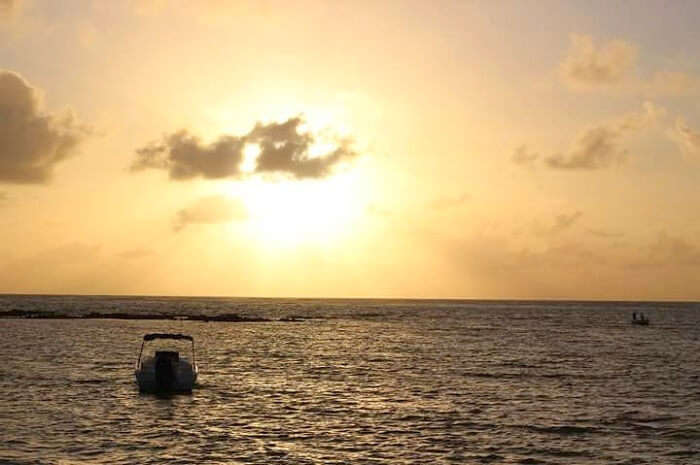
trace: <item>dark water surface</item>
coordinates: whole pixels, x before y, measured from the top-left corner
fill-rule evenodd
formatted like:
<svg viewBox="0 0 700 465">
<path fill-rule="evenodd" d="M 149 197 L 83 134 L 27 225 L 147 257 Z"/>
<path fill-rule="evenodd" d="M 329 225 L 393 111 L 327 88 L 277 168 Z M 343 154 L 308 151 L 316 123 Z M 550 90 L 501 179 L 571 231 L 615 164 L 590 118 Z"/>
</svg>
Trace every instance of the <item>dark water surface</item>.
<svg viewBox="0 0 700 465">
<path fill-rule="evenodd" d="M 414 464 L 447 463 L 596 464 L 700 464 L 700 304 L 533 302 L 226 299 L 0 296 L 0 311 L 22 309 L 76 313 L 127 311 L 190 314 L 236 313 L 275 319 L 291 315 L 315 317 L 301 322 L 215 323 L 176 321 L 0 319 L 0 463 L 43 464 L 253 463 L 258 464 Z M 168 331 L 193 334 L 197 343 L 201 378 L 192 395 L 161 397 L 139 394 L 132 371 L 143 333 Z M 651 316 L 651 327 L 636 327 L 628 323 L 633 310 Z"/>
</svg>

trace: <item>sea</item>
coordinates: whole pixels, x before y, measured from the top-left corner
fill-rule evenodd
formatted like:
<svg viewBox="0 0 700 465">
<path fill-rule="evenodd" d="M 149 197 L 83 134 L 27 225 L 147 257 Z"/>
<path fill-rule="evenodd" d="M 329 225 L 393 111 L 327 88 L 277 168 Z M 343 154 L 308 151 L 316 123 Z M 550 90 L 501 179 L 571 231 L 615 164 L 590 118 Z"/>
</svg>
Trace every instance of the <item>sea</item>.
<svg viewBox="0 0 700 465">
<path fill-rule="evenodd" d="M 700 464 L 700 307 L 699 303 L 339 299 L 290 299 L 0 295 L 0 340 L 0 464 L 568 464 Z M 133 373 L 144 333 L 182 332 L 194 336 L 200 378 L 190 395 L 140 394 Z M 187 316 L 239 314 L 242 321 L 188 321 Z M 632 312 L 648 315 L 650 326 L 631 324 Z M 122 315 L 158 314 L 164 319 L 129 319 Z M 17 317 L 18 312 L 40 312 L 44 318 Z M 97 318 L 116 313 L 121 318 Z M 47 312 L 64 318 L 46 318 Z"/>
</svg>

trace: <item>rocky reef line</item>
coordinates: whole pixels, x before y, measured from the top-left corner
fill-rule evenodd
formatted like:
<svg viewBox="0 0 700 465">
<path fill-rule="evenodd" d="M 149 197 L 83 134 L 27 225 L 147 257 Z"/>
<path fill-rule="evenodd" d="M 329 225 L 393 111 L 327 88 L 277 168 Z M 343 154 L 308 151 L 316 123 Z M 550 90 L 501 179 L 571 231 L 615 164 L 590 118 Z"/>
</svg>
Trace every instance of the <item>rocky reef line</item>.
<svg viewBox="0 0 700 465">
<path fill-rule="evenodd" d="M 74 314 L 33 310 L 24 310 L 12 309 L 14 310 L 0 311 L 0 318 L 33 319 L 110 319 L 133 320 L 168 320 L 191 321 L 214 322 L 291 322 L 303 321 L 309 318 L 298 316 L 287 316 L 276 319 L 252 316 L 246 316 L 234 313 L 211 315 L 187 315 L 152 313 L 138 313 L 140 314 L 119 312 L 108 313 L 92 312 L 85 314 Z"/>
</svg>

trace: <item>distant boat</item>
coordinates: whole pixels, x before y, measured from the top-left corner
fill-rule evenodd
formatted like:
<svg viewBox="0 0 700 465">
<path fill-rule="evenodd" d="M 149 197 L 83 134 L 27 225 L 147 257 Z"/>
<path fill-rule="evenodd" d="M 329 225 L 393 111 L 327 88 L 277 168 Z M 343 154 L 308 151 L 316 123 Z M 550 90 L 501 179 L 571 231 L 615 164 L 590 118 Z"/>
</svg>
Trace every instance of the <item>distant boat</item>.
<svg viewBox="0 0 700 465">
<path fill-rule="evenodd" d="M 631 322 L 633 325 L 637 325 L 648 326 L 649 324 L 649 319 L 644 314 L 640 314 L 638 318 L 636 314 L 633 314 L 633 318 L 632 318 Z"/>
<path fill-rule="evenodd" d="M 138 359 L 136 363 L 135 376 L 141 392 L 190 392 L 196 381 L 198 372 L 195 355 L 195 347 L 193 338 L 189 335 L 161 333 L 153 333 L 144 335 Z M 146 344 L 157 340 L 189 341 L 191 345 L 191 359 L 189 360 L 180 356 L 180 352 L 175 350 L 156 350 L 152 356 L 143 356 Z"/>
</svg>

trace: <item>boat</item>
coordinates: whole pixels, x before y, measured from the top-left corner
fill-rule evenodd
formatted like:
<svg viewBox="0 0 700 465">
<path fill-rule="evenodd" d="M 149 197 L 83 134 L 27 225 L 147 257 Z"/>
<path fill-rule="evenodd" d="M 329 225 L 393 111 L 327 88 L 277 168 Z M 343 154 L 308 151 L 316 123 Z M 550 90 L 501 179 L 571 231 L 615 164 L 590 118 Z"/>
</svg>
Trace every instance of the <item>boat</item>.
<svg viewBox="0 0 700 465">
<path fill-rule="evenodd" d="M 631 322 L 633 325 L 637 325 L 648 326 L 649 324 L 649 319 L 644 314 L 640 314 L 638 318 L 636 314 L 633 314 L 633 318 L 632 318 Z"/>
<path fill-rule="evenodd" d="M 196 360 L 194 339 L 190 335 L 163 333 L 152 333 L 144 335 L 135 370 L 135 376 L 141 392 L 159 393 L 164 392 L 191 392 L 197 379 L 198 371 Z M 164 340 L 177 342 L 186 341 L 191 342 L 191 355 L 189 359 L 181 355 L 179 350 L 174 350 L 170 347 L 166 350 L 156 349 L 150 354 L 151 342 Z M 146 355 L 143 354 L 146 347 Z"/>
</svg>

